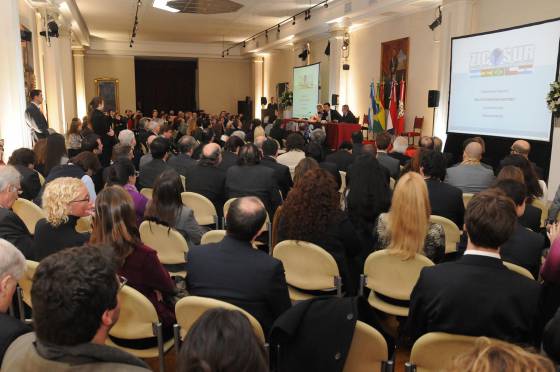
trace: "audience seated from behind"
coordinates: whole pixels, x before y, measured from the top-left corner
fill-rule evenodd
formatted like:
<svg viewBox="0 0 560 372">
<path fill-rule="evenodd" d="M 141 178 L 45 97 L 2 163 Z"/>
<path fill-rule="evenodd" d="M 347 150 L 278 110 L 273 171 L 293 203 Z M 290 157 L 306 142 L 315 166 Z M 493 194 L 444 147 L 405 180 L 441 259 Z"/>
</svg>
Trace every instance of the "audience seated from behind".
<svg viewBox="0 0 560 372">
<path fill-rule="evenodd" d="M 255 196 L 259 197 L 265 206 L 269 216 L 273 216 L 276 209 L 282 202 L 275 176 L 274 170 L 260 164 L 261 153 L 257 147 L 253 144 L 247 144 L 240 148 L 239 153 L 238 165 L 232 166 L 227 170 L 225 183 L 227 199 L 245 196 Z"/>
<path fill-rule="evenodd" d="M 226 217 L 227 227 L 227 234 L 221 242 L 200 246 L 196 246 L 189 250 L 187 258 L 186 270 L 188 274 L 186 278 L 187 289 L 191 295 L 214 298 L 229 302 L 244 309 L 256 318 L 262 326 L 266 334 L 276 318 L 291 306 L 283 266 L 281 262 L 264 252 L 253 248 L 252 244 L 260 234 L 266 219 L 266 211 L 261 201 L 255 197 L 242 197 L 232 203 Z"/>
<path fill-rule="evenodd" d="M 538 181 L 539 181 L 535 169 L 531 163 L 528 159 L 521 155 L 512 154 L 503 159 L 500 164 L 504 167 L 510 165 L 520 168 L 523 173 L 526 187 L 527 187 L 528 201 L 531 202 L 535 199 L 539 198 L 543 196 L 543 191 Z"/>
<path fill-rule="evenodd" d="M 560 211 L 560 187 L 559 185 L 556 192 L 553 200 L 549 208 L 548 217 L 548 223 L 556 222 Z"/>
<path fill-rule="evenodd" d="M 323 153 L 322 156 L 323 159 L 332 152 L 331 150 L 326 143 L 326 133 L 325 129 L 321 128 L 316 128 L 311 131 L 309 135 L 309 142 L 312 143 L 319 145 Z"/>
<path fill-rule="evenodd" d="M 0 365 L 1 365 L 4 354 L 11 342 L 23 334 L 33 331 L 30 327 L 26 325 L 18 319 L 7 314 L 16 290 L 18 280 L 22 278 L 25 272 L 26 266 L 25 258 L 19 250 L 9 242 L 0 238 L 0 330 Z"/>
<path fill-rule="evenodd" d="M 405 166 L 410 160 L 410 156 L 406 155 L 406 151 L 408 147 L 408 138 L 401 136 L 397 136 L 393 142 L 393 146 L 391 152 L 387 154 L 393 158 L 399 160 L 400 166 Z"/>
<path fill-rule="evenodd" d="M 336 182 L 339 190 L 342 182 L 340 173 L 338 168 L 335 163 L 327 162 L 325 160 L 324 153 L 321 148 L 317 143 L 311 142 L 305 147 L 305 153 L 306 157 L 310 157 L 317 161 L 319 167 L 329 172 L 334 178 Z"/>
<path fill-rule="evenodd" d="M 127 159 L 133 161 L 133 156 L 134 158 L 132 147 L 118 143 L 113 147 L 113 151 L 111 161 L 111 165 L 103 169 L 103 186 L 108 182 L 109 173 L 114 164 L 121 159 Z"/>
<path fill-rule="evenodd" d="M 14 203 L 18 198 L 18 194 L 21 189 L 20 182 L 21 176 L 14 166 L 8 165 L 0 166 L 0 238 L 8 241 L 18 248 L 24 255 L 27 259 L 31 259 L 33 254 L 33 238 L 31 234 L 23 221 L 11 210 Z"/>
<path fill-rule="evenodd" d="M 460 230 L 463 230 L 464 215 L 465 209 L 461 190 L 455 187 L 443 182 L 446 174 L 446 163 L 442 153 L 434 151 L 428 151 L 424 152 L 421 161 L 420 173 L 426 181 L 431 209 L 431 214 L 447 218 L 455 223 Z"/>
<path fill-rule="evenodd" d="M 527 371 L 538 372 L 552 372 L 556 371 L 553 364 L 550 360 L 543 356 L 520 347 L 516 345 L 497 340 L 492 340 L 486 337 L 480 337 L 475 341 L 475 345 L 473 349 L 465 353 L 456 356 L 453 361 L 445 370 L 448 372 L 523 372 Z"/>
<path fill-rule="evenodd" d="M 22 193 L 19 197 L 29 200 L 33 200 L 38 194 L 42 186 L 40 181 L 38 172 L 34 170 L 35 158 L 35 154 L 31 149 L 25 148 L 20 148 L 13 152 L 8 161 L 8 165 L 14 166 L 21 175 L 21 189 Z"/>
<path fill-rule="evenodd" d="M 337 264 L 345 292 L 349 295 L 355 295 L 362 267 L 354 260 L 362 251 L 361 242 L 356 231 L 346 213 L 340 209 L 340 197 L 337 186 L 332 176 L 325 169 L 313 169 L 306 172 L 304 176 L 295 183 L 282 207 L 282 212 L 278 228 L 278 241 L 289 240 L 300 240 L 310 242 L 319 246 L 332 255 Z"/>
<path fill-rule="evenodd" d="M 43 175 L 47 177 L 53 167 L 60 165 L 68 163 L 68 156 L 65 143 L 65 139 L 62 135 L 57 133 L 53 133 L 47 137 L 46 148 L 45 166 Z"/>
<path fill-rule="evenodd" d="M 150 152 L 153 158 L 152 160 L 141 168 L 137 181 L 137 186 L 140 191 L 143 188 L 153 188 L 156 178 L 165 171 L 174 169 L 166 163 L 168 155 L 169 141 L 162 137 L 157 137 L 150 143 Z"/>
<path fill-rule="evenodd" d="M 147 203 L 148 203 L 148 199 L 137 190 L 135 185 L 136 183 L 137 173 L 131 160 L 125 158 L 121 158 L 114 163 L 109 169 L 108 177 L 106 186 L 110 186 L 117 185 L 123 187 L 128 193 L 132 199 L 136 215 L 136 219 L 138 226 L 143 221 Z"/>
<path fill-rule="evenodd" d="M 483 152 L 482 146 L 477 142 L 471 142 L 466 147 L 463 154 L 463 161 L 459 164 L 447 169 L 447 174 L 445 180 L 445 182 L 462 190 L 463 193 L 477 193 L 489 187 L 493 182 L 495 178 L 492 170 L 481 164 L 481 160 Z"/>
<path fill-rule="evenodd" d="M 355 158 L 362 154 L 363 144 L 363 135 L 361 131 L 356 131 L 351 134 L 352 148 L 352 153 L 354 157 Z"/>
<path fill-rule="evenodd" d="M 376 134 L 377 159 L 381 165 L 389 171 L 390 175 L 393 179 L 398 180 L 400 173 L 400 161 L 390 156 L 387 151 L 391 143 L 391 135 L 386 132 Z"/>
<path fill-rule="evenodd" d="M 298 182 L 303 179 L 305 174 L 310 170 L 315 169 L 320 169 L 319 165 L 316 160 L 312 158 L 307 157 L 305 158 L 304 158 L 296 165 L 294 173 L 293 181 L 294 185 Z"/>
<path fill-rule="evenodd" d="M 196 140 L 191 136 L 182 136 L 178 142 L 178 146 L 179 154 L 170 158 L 167 162 L 168 165 L 175 169 L 177 173 L 186 177 L 187 169 L 193 166 L 197 163 L 192 157 L 194 151 L 197 145 Z"/>
<path fill-rule="evenodd" d="M 216 308 L 206 311 L 192 326 L 187 334 L 185 342 L 181 346 L 177 362 L 177 372 L 186 372 L 215 371 L 226 372 L 269 372 L 268 359 L 263 346 L 256 336 L 251 325 L 246 317 L 239 311 Z"/>
<path fill-rule="evenodd" d="M 556 284 L 560 284 L 560 239 L 557 238 L 560 236 L 560 223 L 554 223 L 549 225 L 547 235 L 551 244 L 549 252 L 544 263 L 542 267 L 541 274 L 545 282 L 550 283 Z"/>
<path fill-rule="evenodd" d="M 288 166 L 293 179 L 296 164 L 297 165 L 301 159 L 305 158 L 305 151 L 304 153 L 305 142 L 303 136 L 299 132 L 295 132 L 289 134 L 286 139 L 286 153 L 279 155 L 277 159 L 278 163 Z"/>
<path fill-rule="evenodd" d="M 271 138 L 272 139 L 266 139 L 262 143 L 260 147 L 263 156 L 260 164 L 274 170 L 275 179 L 284 199 L 286 198 L 289 191 L 293 185 L 293 183 L 289 167 L 285 165 L 278 163 L 277 159 L 278 155 L 279 145 L 277 141 Z"/>
<path fill-rule="evenodd" d="M 269 136 L 276 140 L 282 146 L 283 141 L 286 137 L 286 133 L 285 129 L 282 128 L 282 120 L 280 119 L 276 119 L 271 129 L 270 130 Z"/>
<path fill-rule="evenodd" d="M 93 211 L 93 203 L 90 199 L 87 189 L 81 180 L 69 177 L 61 177 L 47 184 L 42 199 L 42 207 L 47 217 L 38 221 L 35 228 L 34 239 L 33 260 L 40 261 L 46 257 L 65 248 L 70 247 L 80 246 L 87 242 L 90 238 L 89 233 L 80 233 L 76 231 L 76 226 L 79 218 L 92 215 Z"/>
<path fill-rule="evenodd" d="M 239 149 L 244 145 L 244 141 L 240 137 L 236 136 L 231 136 L 226 142 L 222 154 L 222 159 L 219 165 L 219 168 L 226 171 L 232 166 L 236 165 L 238 161 L 238 157 Z"/>
<path fill-rule="evenodd" d="M 419 252 L 437 264 L 443 259 L 445 252 L 445 233 L 442 226 L 428 221 L 431 211 L 427 188 L 425 181 L 418 173 L 410 172 L 402 176 L 397 183 L 392 198 L 391 207 L 388 213 L 381 213 L 378 219 L 376 230 L 378 238 L 377 249 L 389 249 L 402 256 L 403 259 L 409 259 Z"/>
<path fill-rule="evenodd" d="M 509 239 L 514 230 L 517 217 L 514 203 L 500 192 L 493 190 L 482 192 L 474 196 L 468 205 L 465 217 L 465 223 L 468 236 L 468 246 L 463 257 L 456 261 L 424 268 L 412 293 L 411 298 L 407 329 L 414 340 L 428 332 L 442 332 L 475 336 L 485 336 L 504 340 L 509 342 L 526 344 L 535 342 L 538 337 L 538 324 L 540 288 L 537 282 L 510 270 L 502 262 L 498 248 Z"/>
<path fill-rule="evenodd" d="M 543 179 L 544 172 L 542 168 L 535 163 L 529 160 L 529 155 L 531 150 L 531 146 L 529 142 L 524 140 L 516 140 L 511 147 L 511 155 L 518 155 L 522 156 L 528 160 L 534 170 L 536 175 L 539 179 Z"/>
<path fill-rule="evenodd" d="M 139 160 L 139 168 L 137 169 L 141 170 L 146 164 L 150 163 L 153 159 L 151 152 L 149 152 L 141 156 Z M 152 135 L 146 139 L 146 146 L 148 150 L 149 151 L 151 144 L 158 136 Z"/>
<path fill-rule="evenodd" d="M 513 263 L 523 267 L 530 271 L 534 278 L 538 278 L 542 254 L 545 247 L 545 241 L 543 236 L 526 228 L 516 221 L 515 227 L 513 233 L 505 243 L 500 246 L 500 255 L 504 261 Z M 500 180 L 493 187 L 501 191 L 515 203 L 517 217 L 519 218 L 524 214 L 526 203 L 526 188 L 524 184 L 513 180 Z"/>
<path fill-rule="evenodd" d="M 95 207 L 95 217 L 90 243 L 94 245 L 102 245 L 110 247 L 114 250 L 114 260 L 119 274 L 127 278 L 127 284 L 140 292 L 150 300 L 154 307 L 162 324 L 165 338 L 171 338 L 173 325 L 176 321 L 172 301 L 175 290 L 175 284 L 168 273 L 159 260 L 156 251 L 142 243 L 136 221 L 132 200 L 126 191 L 118 186 L 108 186 L 99 194 Z M 142 346 L 146 347 L 157 346 L 155 337 L 151 342 L 141 342 L 141 345 L 134 341 L 126 340 L 113 340 L 125 346 Z"/>
<path fill-rule="evenodd" d="M 105 341 L 112 326 L 118 321 L 120 308 L 117 294 L 123 283 L 119 281 L 113 260 L 109 254 L 108 249 L 91 246 L 70 248 L 54 254 L 40 263 L 35 274 L 31 291 L 31 300 L 33 304 L 33 317 L 34 333 L 27 333 L 17 338 L 6 351 L 2 364 L 2 371 L 65 371 L 78 368 L 81 372 L 106 371 L 149 371 L 148 366 L 141 360 L 123 351 L 105 345 Z"/>
<path fill-rule="evenodd" d="M 464 141 L 462 145 L 464 151 L 469 144 L 473 142 L 480 144 L 481 148 L 481 156 L 480 165 L 486 168 L 491 170 L 495 173 L 492 165 L 489 165 L 493 162 L 489 159 L 485 157 L 486 151 L 486 146 L 485 142 L 483 138 L 479 136 L 478 136 L 468 138 Z"/>
<path fill-rule="evenodd" d="M 328 155 L 325 160 L 328 162 L 336 164 L 337 168 L 341 171 L 347 172 L 349 167 L 353 162 L 355 158 L 352 153 L 352 143 L 345 141 L 340 144 L 338 151 Z"/>
</svg>

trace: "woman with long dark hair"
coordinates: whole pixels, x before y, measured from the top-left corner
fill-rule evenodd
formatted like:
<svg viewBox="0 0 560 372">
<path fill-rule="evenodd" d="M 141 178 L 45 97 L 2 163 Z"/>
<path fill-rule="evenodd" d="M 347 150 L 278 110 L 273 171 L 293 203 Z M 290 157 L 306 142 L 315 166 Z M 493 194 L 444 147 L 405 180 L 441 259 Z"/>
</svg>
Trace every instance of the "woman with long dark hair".
<svg viewBox="0 0 560 372">
<path fill-rule="evenodd" d="M 68 156 L 65 143 L 65 138 L 61 134 L 55 133 L 47 137 L 46 148 L 45 164 L 44 169 L 44 177 L 48 176 L 50 170 L 56 166 L 68 163 Z"/>
<path fill-rule="evenodd" d="M 529 203 L 533 201 L 533 199 L 543 197 L 543 191 L 538 181 L 538 177 L 535 170 L 533 166 L 528 159 L 521 155 L 513 154 L 503 159 L 500 165 L 503 167 L 510 166 L 514 166 L 519 168 L 523 172 L 525 184 L 527 188 L 528 199 L 527 202 Z"/>
<path fill-rule="evenodd" d="M 128 193 L 132 199 L 136 215 L 138 225 L 142 222 L 144 215 L 148 199 L 137 190 L 135 186 L 137 177 L 137 172 L 131 160 L 121 157 L 110 167 L 108 169 L 107 186 L 117 185 L 123 187 Z"/>
<path fill-rule="evenodd" d="M 103 167 L 109 166 L 110 162 L 114 140 L 114 133 L 111 122 L 111 118 L 104 114 L 103 110 L 104 108 L 104 101 L 102 97 L 96 96 L 90 102 L 89 106 L 88 119 L 92 126 L 93 130 L 101 139 L 103 146 L 103 150 L 100 156 L 100 161 Z"/>
<path fill-rule="evenodd" d="M 73 157 L 79 153 L 81 149 L 82 137 L 81 133 L 82 129 L 82 121 L 76 117 L 72 119 L 69 129 L 66 134 L 66 137 L 69 157 Z"/>
</svg>

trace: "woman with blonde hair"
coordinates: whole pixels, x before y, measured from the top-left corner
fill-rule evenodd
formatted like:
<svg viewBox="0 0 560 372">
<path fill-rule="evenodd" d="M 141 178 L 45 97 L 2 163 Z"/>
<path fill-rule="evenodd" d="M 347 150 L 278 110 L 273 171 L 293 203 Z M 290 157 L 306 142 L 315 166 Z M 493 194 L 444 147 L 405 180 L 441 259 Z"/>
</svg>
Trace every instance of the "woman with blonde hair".
<svg viewBox="0 0 560 372">
<path fill-rule="evenodd" d="M 422 176 L 415 172 L 408 172 L 400 178 L 395 188 L 389 213 L 383 213 L 378 217 L 376 230 L 378 237 L 377 249 L 387 249 L 405 260 L 412 258 L 418 253 L 423 254 L 435 263 L 440 262 L 445 253 L 445 234 L 442 226 L 429 221 L 431 211 L 426 184 Z"/>
<path fill-rule="evenodd" d="M 81 246 L 89 240 L 89 233 L 78 233 L 75 228 L 79 218 L 92 215 L 93 209 L 88 190 L 85 185 L 80 179 L 71 177 L 61 177 L 47 183 L 42 198 L 42 206 L 47 218 L 38 221 L 35 228 L 34 260 L 39 261 L 51 254 L 68 247 Z"/>
</svg>

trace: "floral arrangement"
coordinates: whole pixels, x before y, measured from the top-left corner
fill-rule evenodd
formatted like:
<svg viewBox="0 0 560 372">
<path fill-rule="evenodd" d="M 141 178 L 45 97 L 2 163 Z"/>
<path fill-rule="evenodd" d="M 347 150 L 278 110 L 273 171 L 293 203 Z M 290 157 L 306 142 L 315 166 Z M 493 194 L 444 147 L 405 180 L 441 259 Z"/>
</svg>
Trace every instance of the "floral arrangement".
<svg viewBox="0 0 560 372">
<path fill-rule="evenodd" d="M 291 107 L 293 104 L 293 92 L 291 91 L 285 91 L 281 97 L 280 100 L 281 105 L 285 108 L 287 107 Z"/>
<path fill-rule="evenodd" d="M 547 96 L 547 104 L 549 109 L 555 117 L 560 117 L 560 82 L 556 81 L 550 84 L 550 91 Z"/>
</svg>

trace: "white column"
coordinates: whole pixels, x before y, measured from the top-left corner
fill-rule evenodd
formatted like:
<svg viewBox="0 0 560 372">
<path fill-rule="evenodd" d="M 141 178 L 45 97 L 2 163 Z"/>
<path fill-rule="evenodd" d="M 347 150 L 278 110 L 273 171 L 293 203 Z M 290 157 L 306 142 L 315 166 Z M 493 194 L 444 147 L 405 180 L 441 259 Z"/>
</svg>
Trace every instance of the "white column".
<svg viewBox="0 0 560 372">
<path fill-rule="evenodd" d="M 74 76 L 76 97 L 76 101 L 77 113 L 78 117 L 83 118 L 87 113 L 87 107 L 85 87 L 85 77 L 84 58 L 85 54 L 83 48 L 73 49 L 72 51 L 74 66 Z"/>
<path fill-rule="evenodd" d="M 329 78 L 328 87 L 329 91 L 328 98 L 329 103 L 333 94 L 338 94 L 339 98 L 346 97 L 346 92 L 342 92 L 341 89 L 345 88 L 345 84 L 341 87 L 342 69 L 343 62 L 342 55 L 342 45 L 344 33 L 344 29 L 333 29 L 330 33 L 329 39 L 330 43 L 329 70 Z M 340 111 L 340 107 L 336 108 Z M 339 105 L 343 103 L 340 101 Z"/>
<path fill-rule="evenodd" d="M 13 151 L 18 148 L 31 146 L 30 132 L 25 123 L 25 117 L 26 101 L 25 96 L 23 62 L 20 35 L 19 9 L 17 0 L 1 0 L 0 5 L 0 13 L 2 17 L 0 24 L 0 49 L 3 55 L 0 65 L 0 137 L 4 139 L 5 143 L 4 161 L 6 161 Z"/>
<path fill-rule="evenodd" d="M 264 82 L 263 78 L 264 68 L 264 57 L 254 57 L 252 60 L 253 84 L 254 108 L 254 118 L 261 118 L 262 109 L 261 108 L 260 99 L 263 95 L 263 86 Z"/>
<path fill-rule="evenodd" d="M 473 0 L 444 0 L 442 8 L 442 18 L 440 48 L 438 79 L 438 85 L 440 93 L 439 107 L 435 111 L 434 135 L 442 139 L 445 144 L 446 138 L 447 112 L 448 111 L 447 104 L 449 96 L 449 92 L 451 45 L 451 38 L 471 33 L 471 24 L 473 9 Z"/>
</svg>

